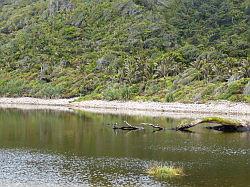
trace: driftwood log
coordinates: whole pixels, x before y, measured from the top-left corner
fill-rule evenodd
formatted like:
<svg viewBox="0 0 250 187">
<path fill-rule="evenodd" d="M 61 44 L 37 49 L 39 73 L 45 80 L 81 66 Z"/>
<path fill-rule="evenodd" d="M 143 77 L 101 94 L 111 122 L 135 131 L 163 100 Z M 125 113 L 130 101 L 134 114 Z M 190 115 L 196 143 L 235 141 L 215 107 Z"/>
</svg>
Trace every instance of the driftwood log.
<svg viewBox="0 0 250 187">
<path fill-rule="evenodd" d="M 116 123 L 117 124 L 113 124 L 113 129 L 116 130 L 117 130 L 117 129 L 130 131 L 135 130 L 144 130 L 144 127 L 140 126 L 135 126 L 130 124 L 126 121 L 124 121 L 124 124 L 126 125 L 119 125 Z M 145 126 L 146 125 L 151 127 L 157 131 L 165 130 L 165 128 L 158 125 L 159 124 L 155 125 L 150 123 L 142 123 L 140 124 Z"/>
<path fill-rule="evenodd" d="M 214 126 L 206 126 L 206 128 L 219 131 L 228 132 L 239 132 L 250 131 L 250 126 L 249 122 L 235 120 L 217 117 L 206 117 L 208 118 L 199 119 L 192 122 L 188 124 L 180 125 L 175 128 L 169 129 L 162 127 L 157 124 L 145 123 L 141 123 L 141 125 L 146 125 L 151 127 L 156 130 L 152 132 L 167 130 L 173 130 L 185 132 L 192 132 L 189 129 L 198 125 L 206 124 L 207 125 L 214 124 L 218 124 Z M 113 124 L 113 129 L 116 130 L 124 130 L 129 131 L 140 130 L 144 130 L 144 126 L 137 126 L 129 124 L 127 121 L 124 121 L 124 124 L 120 125 L 116 124 Z"/>
<path fill-rule="evenodd" d="M 219 124 L 216 126 L 212 126 L 206 127 L 206 128 L 219 131 L 228 132 L 235 132 L 250 131 L 250 126 L 248 122 L 245 122 L 236 120 L 228 119 L 217 117 L 206 117 L 208 118 L 199 119 L 194 121 L 189 124 L 181 125 L 174 128 L 174 130 L 181 131 L 185 131 L 195 126 L 203 124 Z"/>
<path fill-rule="evenodd" d="M 113 125 L 113 129 L 116 130 L 120 129 L 121 130 L 125 130 L 129 131 L 136 130 L 141 130 L 145 129 L 142 127 L 134 126 L 130 124 L 126 121 L 124 121 L 125 125 L 126 126 L 118 126 L 118 124 L 117 123 Z"/>
<path fill-rule="evenodd" d="M 160 126 L 157 124 L 156 125 L 149 123 L 140 123 L 143 125 L 147 125 L 153 128 L 153 129 L 157 129 L 154 131 L 160 131 L 165 130 L 165 128 Z"/>
</svg>

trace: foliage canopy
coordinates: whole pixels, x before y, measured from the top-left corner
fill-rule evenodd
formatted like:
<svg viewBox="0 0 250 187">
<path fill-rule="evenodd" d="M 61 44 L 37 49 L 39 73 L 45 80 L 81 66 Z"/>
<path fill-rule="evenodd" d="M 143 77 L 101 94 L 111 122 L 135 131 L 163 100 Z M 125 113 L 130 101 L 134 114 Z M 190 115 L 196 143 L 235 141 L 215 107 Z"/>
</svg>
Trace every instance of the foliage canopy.
<svg viewBox="0 0 250 187">
<path fill-rule="evenodd" d="M 132 99 L 166 101 L 202 101 L 210 99 L 224 99 L 236 101 L 250 101 L 249 93 L 243 90 L 249 90 L 250 65 L 249 58 L 249 32 L 250 10 L 249 3 L 245 0 L 111 0 L 0 0 L 0 95 L 5 96 L 63 97 L 83 96 L 84 98 L 107 99 Z"/>
</svg>

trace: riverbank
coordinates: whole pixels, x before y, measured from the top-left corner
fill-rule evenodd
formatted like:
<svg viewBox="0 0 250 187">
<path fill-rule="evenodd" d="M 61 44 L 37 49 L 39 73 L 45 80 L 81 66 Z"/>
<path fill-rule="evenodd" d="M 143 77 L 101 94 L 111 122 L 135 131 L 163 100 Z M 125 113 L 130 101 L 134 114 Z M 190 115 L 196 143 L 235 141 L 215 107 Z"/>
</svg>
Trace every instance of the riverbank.
<svg viewBox="0 0 250 187">
<path fill-rule="evenodd" d="M 34 108 L 44 108 L 48 107 L 57 109 L 61 107 L 66 109 L 68 108 L 100 113 L 124 114 L 133 115 L 160 116 L 169 116 L 173 115 L 183 117 L 190 117 L 194 118 L 202 116 L 210 116 L 214 115 L 219 116 L 226 116 L 230 117 L 235 116 L 242 119 L 246 119 L 250 120 L 250 104 L 244 103 L 220 102 L 215 102 L 215 101 L 204 104 L 195 104 L 173 103 L 146 102 L 139 102 L 129 101 L 125 102 L 119 101 L 104 101 L 96 100 L 88 101 L 74 102 L 76 98 L 66 99 L 41 99 L 35 98 L 23 97 L 21 98 L 0 98 L 0 107 L 15 108 L 25 108 L 29 109 Z"/>
</svg>

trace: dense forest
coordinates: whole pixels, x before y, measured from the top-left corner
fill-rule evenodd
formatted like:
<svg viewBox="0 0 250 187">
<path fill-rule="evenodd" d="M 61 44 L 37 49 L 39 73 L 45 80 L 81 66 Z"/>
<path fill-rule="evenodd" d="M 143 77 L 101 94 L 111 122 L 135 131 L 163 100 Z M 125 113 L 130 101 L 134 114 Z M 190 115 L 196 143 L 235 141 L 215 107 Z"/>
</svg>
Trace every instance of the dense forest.
<svg viewBox="0 0 250 187">
<path fill-rule="evenodd" d="M 250 63 L 249 59 L 250 33 L 249 25 L 250 19 L 250 3 L 246 0 L 93 0 L 0 0 L 0 96 L 27 96 L 53 98 L 65 98 L 79 96 L 83 99 L 132 100 L 144 100 L 170 102 L 174 101 L 189 102 L 202 102 L 210 100 L 225 100 L 250 102 Z"/>
</svg>

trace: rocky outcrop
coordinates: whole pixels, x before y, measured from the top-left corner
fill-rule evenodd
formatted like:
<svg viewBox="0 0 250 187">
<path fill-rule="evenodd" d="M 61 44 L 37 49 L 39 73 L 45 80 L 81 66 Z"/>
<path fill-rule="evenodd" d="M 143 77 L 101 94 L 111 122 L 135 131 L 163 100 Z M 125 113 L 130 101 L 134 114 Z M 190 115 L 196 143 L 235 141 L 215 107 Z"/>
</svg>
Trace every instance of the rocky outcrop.
<svg viewBox="0 0 250 187">
<path fill-rule="evenodd" d="M 70 0 L 50 0 L 49 3 L 49 8 L 48 6 L 49 14 L 49 15 L 53 15 L 57 12 L 62 11 L 69 11 L 73 9 L 74 7 L 73 3 L 70 2 Z"/>
<path fill-rule="evenodd" d="M 126 2 L 122 1 L 124 2 L 119 2 L 114 5 L 114 7 L 118 12 L 119 14 L 123 16 L 130 15 L 130 16 L 133 15 L 137 15 L 141 13 L 142 11 L 142 9 L 132 1 L 124 1 Z"/>
</svg>

